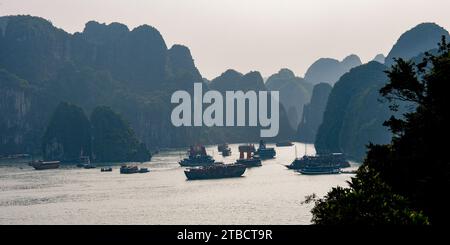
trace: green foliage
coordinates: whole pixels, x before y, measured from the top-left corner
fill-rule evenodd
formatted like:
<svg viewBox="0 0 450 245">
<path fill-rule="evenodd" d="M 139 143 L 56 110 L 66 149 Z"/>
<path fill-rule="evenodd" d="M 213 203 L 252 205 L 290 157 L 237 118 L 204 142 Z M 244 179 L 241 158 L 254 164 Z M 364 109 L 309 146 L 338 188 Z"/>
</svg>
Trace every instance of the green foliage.
<svg viewBox="0 0 450 245">
<path fill-rule="evenodd" d="M 0 69 L 0 88 L 4 89 L 8 88 L 23 89 L 29 87 L 29 86 L 28 82 L 22 79 L 21 79 L 15 75 L 8 72 L 8 71 L 4 69 Z"/>
<path fill-rule="evenodd" d="M 91 138 L 90 125 L 88 120 L 82 109 L 74 105 L 67 103 L 59 104 L 51 118 L 51 119 L 45 133 L 43 141 L 43 149 L 44 159 L 53 160 L 60 160 L 66 162 L 75 162 L 79 160 L 80 156 L 91 156 Z"/>
<path fill-rule="evenodd" d="M 370 62 L 355 68 L 341 77 L 339 81 L 335 84 L 329 96 L 326 108 L 323 117 L 323 122 L 320 126 L 316 138 L 315 145 L 318 152 L 343 152 L 347 155 L 357 160 L 362 160 L 366 152 L 365 145 L 371 142 L 380 144 L 389 142 L 391 135 L 381 124 L 393 114 L 379 101 L 380 97 L 378 91 L 383 85 L 387 81 L 387 77 L 384 73 L 387 67 L 377 62 Z"/>
<path fill-rule="evenodd" d="M 50 116 L 59 103 L 63 101 L 78 105 L 90 113 L 96 106 L 109 106 L 126 120 L 134 130 L 141 141 L 152 149 L 163 147 L 179 147 L 199 143 L 235 142 L 251 140 L 259 141 L 259 129 L 254 129 L 253 138 L 245 138 L 248 134 L 248 127 L 232 130 L 202 127 L 194 128 L 174 128 L 170 121 L 170 113 L 174 105 L 170 103 L 171 94 L 177 90 L 192 91 L 193 83 L 203 81 L 188 48 L 177 44 L 168 50 L 162 35 L 154 28 L 146 25 L 131 29 L 120 23 L 102 24 L 92 21 L 87 23 L 83 32 L 71 34 L 55 27 L 45 19 L 29 16 L 0 16 L 0 67 L 8 72 L 8 76 L 17 77 L 12 84 L 5 72 L 0 72 L 0 94 L 4 99 L 0 104 L 0 112 L 8 117 L 0 118 L 0 154 L 29 153 L 41 152 L 42 138 Z M 256 71 L 236 80 L 235 89 L 254 90 L 265 89 L 261 76 Z M 285 138 L 294 135 L 289 125 L 282 125 L 280 135 Z M 26 88 L 19 89 L 21 82 Z M 282 112 L 282 118 L 286 118 L 286 113 Z M 205 90 L 209 89 L 205 82 Z"/>
<path fill-rule="evenodd" d="M 132 161 L 137 161 L 142 162 L 150 160 L 151 155 L 144 144 L 139 142 L 130 126 L 123 120 L 121 116 L 113 111 L 108 107 L 96 107 L 91 115 L 93 143 L 93 150 L 94 160 L 98 162 L 109 162 Z"/>
<path fill-rule="evenodd" d="M 363 165 L 358 171 L 357 175 L 350 183 L 350 188 L 334 188 L 325 198 L 317 200 L 313 213 L 313 221 L 318 224 L 432 224 L 447 224 L 450 214 L 445 198 L 449 194 L 448 187 L 450 183 L 450 166 L 446 152 L 446 145 L 437 139 L 443 136 L 449 135 L 449 112 L 447 107 L 450 101 L 446 88 L 450 80 L 450 44 L 446 44 L 445 35 L 440 43 L 437 55 L 426 53 L 422 62 L 417 64 L 399 59 L 387 73 L 390 80 L 380 91 L 383 96 L 393 103 L 393 109 L 397 108 L 399 103 L 406 101 L 414 103 L 416 109 L 400 118 L 394 116 L 384 124 L 395 134 L 390 145 L 369 145 L 369 151 Z"/>
<path fill-rule="evenodd" d="M 331 225 L 337 225 L 341 224 L 352 225 L 379 225 L 392 224 L 396 225 L 400 224 L 417 225 L 430 224 L 427 218 L 422 212 L 418 212 L 408 207 L 409 203 L 405 198 L 393 192 L 390 187 L 383 182 L 378 173 L 365 166 L 359 169 L 356 178 L 352 178 L 349 188 L 335 187 L 322 199 L 315 200 L 315 206 L 312 210 L 313 217 L 312 221 L 316 224 Z"/>
</svg>

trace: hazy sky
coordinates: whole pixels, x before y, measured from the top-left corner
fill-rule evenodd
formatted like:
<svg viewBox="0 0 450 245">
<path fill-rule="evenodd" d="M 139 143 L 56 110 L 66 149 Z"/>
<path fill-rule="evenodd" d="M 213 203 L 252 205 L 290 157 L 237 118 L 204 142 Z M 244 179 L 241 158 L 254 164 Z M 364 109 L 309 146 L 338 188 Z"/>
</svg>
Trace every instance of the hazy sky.
<svg viewBox="0 0 450 245">
<path fill-rule="evenodd" d="M 0 15 L 30 14 L 43 17 L 52 21 L 54 25 L 72 33 L 83 30 L 85 23 L 90 20 L 96 20 L 103 23 L 120 22 L 128 25 L 130 29 L 143 24 L 152 25 L 160 31 L 169 47 L 174 44 L 183 44 L 189 47 L 202 76 L 212 79 L 230 67 L 242 72 L 253 70 L 260 71 L 263 76 L 268 76 L 284 67 L 291 69 L 301 77 L 312 62 L 321 57 L 329 57 L 341 59 L 352 53 L 359 55 L 364 62 L 372 59 L 376 54 L 381 53 L 386 55 L 399 36 L 405 31 L 422 22 L 435 22 L 450 30 L 450 0 L 264 0 L 0 0 Z"/>
</svg>

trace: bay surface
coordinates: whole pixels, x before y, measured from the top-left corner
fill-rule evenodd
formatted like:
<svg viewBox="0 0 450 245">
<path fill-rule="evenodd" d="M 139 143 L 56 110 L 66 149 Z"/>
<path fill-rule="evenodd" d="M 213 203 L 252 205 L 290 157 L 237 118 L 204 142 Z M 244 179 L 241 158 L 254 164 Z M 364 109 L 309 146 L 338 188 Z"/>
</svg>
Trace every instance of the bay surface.
<svg viewBox="0 0 450 245">
<path fill-rule="evenodd" d="M 186 155 L 186 149 L 177 149 L 162 151 L 153 157 L 152 161 L 137 166 L 150 168 L 151 172 L 144 174 L 123 175 L 119 173 L 120 163 L 113 165 L 113 172 L 100 172 L 99 165 L 97 169 L 80 169 L 73 165 L 64 165 L 59 169 L 54 170 L 36 171 L 25 163 L 0 162 L 0 224 L 310 224 L 312 204 L 302 204 L 306 195 L 314 193 L 322 197 L 334 186 L 347 186 L 346 180 L 350 180 L 351 175 L 347 174 L 334 175 L 306 176 L 287 169 L 284 165 L 290 164 L 296 156 L 295 147 L 276 147 L 277 154 L 276 159 L 263 161 L 263 167 L 247 169 L 243 177 L 227 179 L 190 181 L 186 179 L 183 168 L 176 163 Z M 231 164 L 238 156 L 238 144 L 231 144 L 232 156 L 224 158 L 217 153 L 217 146 L 208 146 L 207 150 L 216 160 Z M 295 143 L 299 157 L 304 154 L 305 144 Z M 307 145 L 307 154 L 315 154 L 314 145 Z M 357 164 L 352 163 L 352 167 L 356 168 Z"/>
</svg>

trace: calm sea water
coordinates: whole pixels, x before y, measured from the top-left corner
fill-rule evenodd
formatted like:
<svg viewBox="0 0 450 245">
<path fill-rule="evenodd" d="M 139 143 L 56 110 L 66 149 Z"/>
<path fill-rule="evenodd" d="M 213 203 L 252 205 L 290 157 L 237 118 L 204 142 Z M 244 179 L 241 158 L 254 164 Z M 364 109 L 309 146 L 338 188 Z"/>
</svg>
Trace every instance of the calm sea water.
<svg viewBox="0 0 450 245">
<path fill-rule="evenodd" d="M 322 197 L 334 186 L 347 186 L 346 181 L 350 179 L 350 174 L 314 176 L 306 176 L 287 169 L 284 165 L 291 163 L 295 156 L 295 147 L 276 147 L 277 155 L 276 159 L 264 161 L 262 167 L 248 169 L 242 178 L 190 181 L 186 180 L 183 170 L 177 163 L 187 150 L 176 150 L 164 151 L 154 157 L 151 162 L 138 165 L 152 169 L 150 173 L 143 174 L 123 175 L 119 173 L 119 164 L 113 166 L 113 172 L 100 172 L 100 169 L 80 169 L 73 166 L 64 166 L 55 170 L 37 171 L 24 164 L 0 163 L 0 224 L 309 224 L 312 217 L 310 213 L 313 204 L 301 204 L 306 195 L 314 193 Z M 218 154 L 216 146 L 207 147 L 207 151 L 214 156 L 216 160 L 231 163 L 238 157 L 237 145 L 230 145 L 232 149 L 232 156 L 224 158 Z M 304 144 L 296 143 L 299 157 L 304 154 Z M 308 154 L 314 154 L 314 145 L 307 145 Z"/>
</svg>

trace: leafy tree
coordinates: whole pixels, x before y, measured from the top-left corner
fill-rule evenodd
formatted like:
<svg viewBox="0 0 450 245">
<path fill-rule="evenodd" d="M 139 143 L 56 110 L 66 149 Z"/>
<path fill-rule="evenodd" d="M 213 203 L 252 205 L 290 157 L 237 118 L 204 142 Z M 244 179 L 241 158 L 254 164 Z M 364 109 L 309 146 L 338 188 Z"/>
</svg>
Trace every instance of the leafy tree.
<svg viewBox="0 0 450 245">
<path fill-rule="evenodd" d="M 43 142 L 43 149 L 44 159 L 55 160 L 60 160 L 64 162 L 71 162 L 78 161 L 81 155 L 87 156 L 91 156 L 91 140 L 90 123 L 82 108 L 65 102 L 63 102 L 58 105 L 53 114 L 44 135 Z"/>
<path fill-rule="evenodd" d="M 392 117 L 384 123 L 394 134 L 392 141 L 389 145 L 369 145 L 369 151 L 363 164 L 358 171 L 356 177 L 351 180 L 349 188 L 335 188 L 325 197 L 316 201 L 316 206 L 312 209 L 314 223 L 321 224 L 353 224 L 357 223 L 372 224 L 445 224 L 450 216 L 447 203 L 443 199 L 449 194 L 450 178 L 449 159 L 446 153 L 446 145 L 438 140 L 449 135 L 449 114 L 447 106 L 449 101 L 449 97 L 445 88 L 450 81 L 450 46 L 443 37 L 438 49 L 437 54 L 425 53 L 423 61 L 417 64 L 411 61 L 397 59 L 391 70 L 386 72 L 390 80 L 380 91 L 381 95 L 390 102 L 392 111 L 398 110 L 399 103 L 406 101 L 415 105 L 415 109 L 405 114 L 401 117 Z"/>
<path fill-rule="evenodd" d="M 94 160 L 98 162 L 138 161 L 142 162 L 150 160 L 151 155 L 146 146 L 137 139 L 134 132 L 129 125 L 129 124 L 124 121 L 121 116 L 108 107 L 102 106 L 94 109 L 91 116 L 93 141 L 93 148 Z"/>
</svg>

